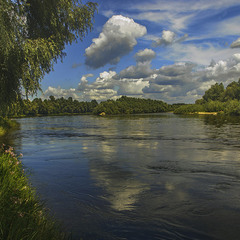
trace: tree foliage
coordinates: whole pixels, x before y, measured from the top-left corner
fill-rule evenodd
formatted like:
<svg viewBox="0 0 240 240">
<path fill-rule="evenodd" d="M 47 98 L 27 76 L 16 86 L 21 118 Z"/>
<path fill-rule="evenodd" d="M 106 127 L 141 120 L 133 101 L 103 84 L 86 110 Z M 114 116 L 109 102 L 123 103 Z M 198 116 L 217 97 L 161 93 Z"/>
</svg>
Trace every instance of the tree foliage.
<svg viewBox="0 0 240 240">
<path fill-rule="evenodd" d="M 115 101 L 111 100 L 103 101 L 99 105 L 95 99 L 90 102 L 81 102 L 74 100 L 70 97 L 68 99 L 62 98 L 55 99 L 55 96 L 50 96 L 49 99 L 44 100 L 37 98 L 32 101 L 28 100 L 24 100 L 13 103 L 8 109 L 7 114 L 8 117 L 34 116 L 43 115 L 49 115 L 82 114 L 88 113 L 89 114 L 99 114 L 104 112 L 108 115 L 124 114 L 145 113 L 154 113 L 165 112 L 169 110 L 169 106 L 168 104 L 158 100 L 145 99 L 128 97 L 124 96 L 120 98 Z"/>
<path fill-rule="evenodd" d="M 182 106 L 174 110 L 174 113 L 183 114 L 201 112 L 219 112 L 224 113 L 228 115 L 231 115 L 240 116 L 240 78 L 238 82 L 234 81 L 229 84 L 225 90 L 222 83 L 219 84 L 217 83 L 211 86 L 205 93 L 202 98 L 195 101 L 195 104 L 190 104 Z"/>
<path fill-rule="evenodd" d="M 198 104 L 185 104 L 187 105 L 183 105 L 175 109 L 174 112 L 176 114 L 186 114 L 198 112 L 203 112 L 205 110 L 203 106 Z"/>
<path fill-rule="evenodd" d="M 169 110 L 169 108 L 168 104 L 163 102 L 164 101 L 157 100 L 145 99 L 122 96 L 122 97 L 116 100 L 116 101 L 112 100 L 108 100 L 100 103 L 94 110 L 93 113 L 95 114 L 99 114 L 102 112 L 104 112 L 111 115 L 114 114 L 119 114 L 150 113 L 154 113 L 165 112 Z"/>
<path fill-rule="evenodd" d="M 201 103 L 203 104 L 210 101 L 217 101 L 226 102 L 230 100 L 236 100 L 234 99 L 240 100 L 240 78 L 238 82 L 235 81 L 231 82 L 224 90 L 224 87 L 222 83 L 219 84 L 217 83 L 211 86 L 211 88 L 206 91 L 202 98 L 202 99 L 196 101 L 197 103 Z"/>
<path fill-rule="evenodd" d="M 223 99 L 221 99 L 225 102 L 231 100 L 240 100 L 240 78 L 238 82 L 236 82 L 234 81 L 227 86 L 225 91 L 223 95 Z"/>
<path fill-rule="evenodd" d="M 7 116 L 10 117 L 31 116 L 46 115 L 52 115 L 71 114 L 75 114 L 92 113 L 94 109 L 98 104 L 96 100 L 92 100 L 91 102 L 80 102 L 76 100 L 74 100 L 70 97 L 67 99 L 63 98 L 55 99 L 55 97 L 50 95 L 49 99 L 47 99 L 43 100 L 39 98 L 35 98 L 33 101 L 27 100 L 18 101 L 14 103 L 9 107 L 8 106 Z"/>
<path fill-rule="evenodd" d="M 96 10 L 97 4 L 90 2 L 83 4 L 77 0 L 1 0 L 0 5 L 0 108 L 2 109 L 21 96 L 22 89 L 26 96 L 36 93 L 40 88 L 40 82 L 45 73 L 49 73 L 53 69 L 53 65 L 58 59 L 62 59 L 65 55 L 64 50 L 66 44 L 70 44 L 78 40 L 82 40 L 88 31 L 92 29 L 92 23 L 94 14 Z"/>
<path fill-rule="evenodd" d="M 217 82 L 216 84 L 211 86 L 211 88 L 207 90 L 203 96 L 203 100 L 206 102 L 210 101 L 214 101 L 221 100 L 222 98 L 223 92 L 224 94 L 224 87 L 222 83 L 218 84 Z"/>
</svg>

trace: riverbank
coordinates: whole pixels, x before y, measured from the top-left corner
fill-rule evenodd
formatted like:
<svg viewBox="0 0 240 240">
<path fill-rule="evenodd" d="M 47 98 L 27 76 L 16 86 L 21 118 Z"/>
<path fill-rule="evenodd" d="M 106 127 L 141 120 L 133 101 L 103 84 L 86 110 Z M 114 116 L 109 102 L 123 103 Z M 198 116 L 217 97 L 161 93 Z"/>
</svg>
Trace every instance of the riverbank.
<svg viewBox="0 0 240 240">
<path fill-rule="evenodd" d="M 38 198 L 35 191 L 28 181 L 28 177 L 24 171 L 23 166 L 20 160 L 21 156 L 17 156 L 13 151 L 13 148 L 6 148 L 3 144 L 0 149 L 0 201 L 0 239 L 9 240 L 20 240 L 18 239 L 27 240 L 31 239 L 42 240 L 61 240 L 66 239 L 65 234 L 61 232 L 59 225 L 49 216 L 44 206 Z"/>
<path fill-rule="evenodd" d="M 196 114 L 201 115 L 216 115 L 219 113 L 217 112 L 196 112 Z"/>
<path fill-rule="evenodd" d="M 8 131 L 13 128 L 16 128 L 18 125 L 18 123 L 9 119 L 4 118 L 0 116 L 0 136 L 1 136 L 7 133 L 7 131 Z"/>
</svg>

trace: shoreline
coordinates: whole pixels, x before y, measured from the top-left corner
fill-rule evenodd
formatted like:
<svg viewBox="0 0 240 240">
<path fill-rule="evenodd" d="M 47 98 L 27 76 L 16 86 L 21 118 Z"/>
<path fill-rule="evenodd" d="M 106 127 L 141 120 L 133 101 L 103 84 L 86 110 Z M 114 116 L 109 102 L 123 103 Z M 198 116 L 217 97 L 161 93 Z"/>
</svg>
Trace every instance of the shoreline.
<svg viewBox="0 0 240 240">
<path fill-rule="evenodd" d="M 220 113 L 216 112 L 195 112 L 195 114 L 202 115 L 217 115 Z"/>
<path fill-rule="evenodd" d="M 29 181 L 28 174 L 25 173 L 24 168 L 20 160 L 22 156 L 21 153 L 19 156 L 15 154 L 12 147 L 6 147 L 4 144 L 0 146 L 0 172 L 1 170 L 0 183 L 1 187 L 0 192 L 0 202 L 1 206 L 0 213 L 0 239 L 9 239 L 13 240 L 24 239 L 36 239 L 37 235 L 39 240 L 43 240 L 47 239 L 52 240 L 63 240 L 68 239 L 67 235 L 63 231 L 62 226 L 51 216 L 43 203 L 39 199 L 34 188 Z"/>
</svg>

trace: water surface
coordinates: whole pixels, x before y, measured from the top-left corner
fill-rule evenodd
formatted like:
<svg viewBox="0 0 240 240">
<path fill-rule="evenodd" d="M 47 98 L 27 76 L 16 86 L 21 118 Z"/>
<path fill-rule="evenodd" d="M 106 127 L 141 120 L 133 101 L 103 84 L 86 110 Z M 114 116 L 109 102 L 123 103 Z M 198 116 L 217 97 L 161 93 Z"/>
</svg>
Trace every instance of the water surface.
<svg viewBox="0 0 240 240">
<path fill-rule="evenodd" d="M 215 116 L 187 117 L 177 116 L 170 113 L 153 115 L 137 115 L 112 117 L 81 116 L 47 117 L 18 119 L 21 128 L 9 135 L 7 141 L 14 145 L 18 152 L 22 152 L 24 156 L 22 160 L 26 168 L 31 171 L 31 180 L 41 197 L 57 218 L 63 221 L 68 231 L 72 231 L 73 239 L 134 239 L 138 240 L 159 239 L 239 239 L 240 231 L 239 225 L 240 219 L 240 119 L 220 119 Z"/>
</svg>

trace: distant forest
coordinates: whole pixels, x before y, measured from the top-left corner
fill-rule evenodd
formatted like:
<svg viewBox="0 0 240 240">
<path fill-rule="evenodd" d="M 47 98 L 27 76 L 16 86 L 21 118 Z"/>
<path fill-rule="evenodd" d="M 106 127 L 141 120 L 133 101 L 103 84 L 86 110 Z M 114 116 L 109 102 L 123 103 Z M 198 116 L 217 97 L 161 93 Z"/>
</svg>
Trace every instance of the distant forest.
<svg viewBox="0 0 240 240">
<path fill-rule="evenodd" d="M 93 111 L 94 114 L 99 114 L 103 112 L 107 114 L 127 114 L 146 113 L 155 113 L 166 112 L 170 109 L 168 104 L 164 102 L 159 100 L 155 100 L 138 98 L 135 98 L 123 96 L 122 97 L 116 100 L 116 101 L 112 100 L 108 100 L 100 103 Z"/>
<path fill-rule="evenodd" d="M 172 111 L 176 114 L 190 114 L 201 112 L 215 112 L 223 114 L 240 116 L 240 78 L 239 81 L 230 83 L 225 89 L 222 83 L 212 85 L 205 93 L 201 99 L 196 100 L 195 104 L 184 104 L 180 103 L 171 105 L 159 100 L 155 100 L 123 96 L 116 100 L 109 100 L 99 103 L 95 100 L 88 102 L 80 102 L 69 97 L 68 99 L 62 98 L 55 99 L 55 97 L 51 96 L 47 99 L 44 100 L 37 98 L 32 101 L 28 100 L 21 100 L 11 105 L 5 114 L 9 117 L 37 116 L 46 115 L 59 115 L 90 114 L 94 114 L 98 115 L 102 113 L 109 115 L 126 114 L 149 113 L 158 113 Z"/>
<path fill-rule="evenodd" d="M 56 99 L 51 95 L 50 98 L 44 100 L 37 98 L 32 101 L 28 100 L 22 100 L 15 103 L 11 105 L 6 113 L 6 116 L 11 117 L 35 116 L 48 115 L 65 115 L 72 114 L 70 115 L 79 114 L 99 114 L 103 112 L 108 115 L 122 114 L 143 113 L 154 113 L 165 112 L 170 110 L 170 105 L 162 101 L 156 100 L 135 98 L 123 96 L 116 100 L 109 100 L 98 103 L 95 99 L 90 102 L 81 102 L 74 100 L 70 97 L 68 99 L 62 98 Z"/>
</svg>

